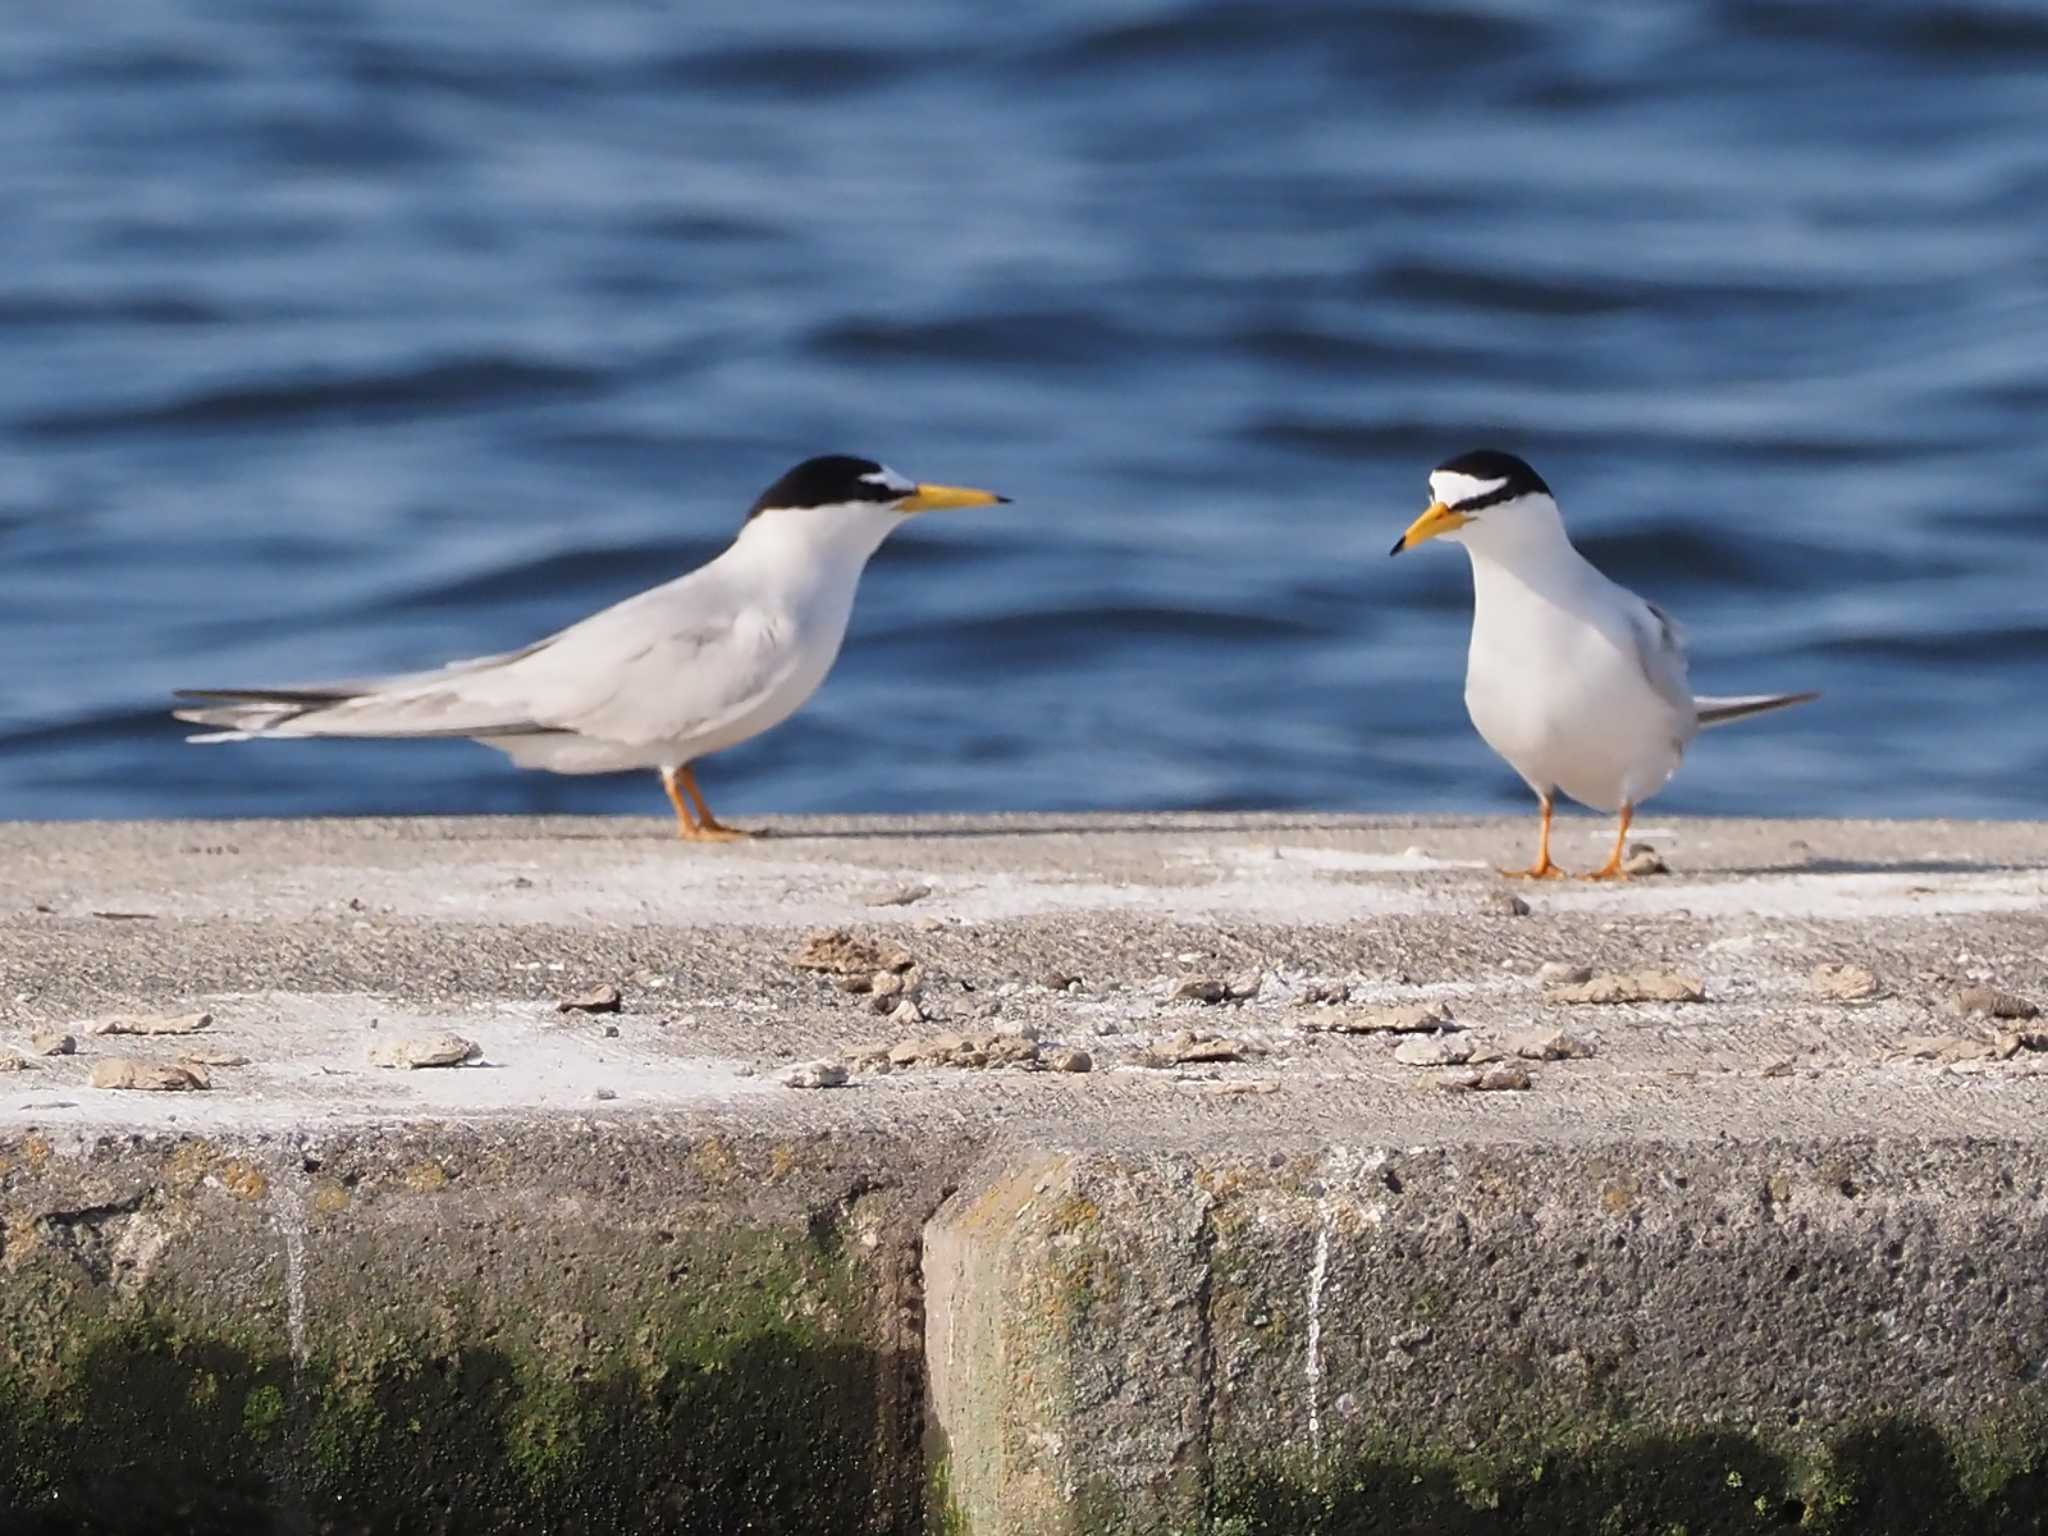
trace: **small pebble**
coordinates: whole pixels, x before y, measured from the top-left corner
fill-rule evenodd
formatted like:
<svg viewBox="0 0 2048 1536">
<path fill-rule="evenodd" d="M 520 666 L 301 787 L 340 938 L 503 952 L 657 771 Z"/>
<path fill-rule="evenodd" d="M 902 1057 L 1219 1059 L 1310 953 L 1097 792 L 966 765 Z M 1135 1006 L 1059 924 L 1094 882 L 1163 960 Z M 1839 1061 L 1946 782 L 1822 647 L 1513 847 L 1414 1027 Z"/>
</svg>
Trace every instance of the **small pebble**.
<svg viewBox="0 0 2048 1536">
<path fill-rule="evenodd" d="M 908 906 L 929 897 L 933 889 L 929 884 L 913 883 L 884 889 L 870 897 L 867 904 L 873 907 L 885 907 Z"/>
<path fill-rule="evenodd" d="M 1314 1021 L 1306 1027 L 1350 1034 L 1381 1033 L 1431 1033 L 1455 1028 L 1449 1007 L 1442 1001 L 1367 1009 L 1328 1021 Z"/>
<path fill-rule="evenodd" d="M 599 1087 L 593 1091 L 592 1098 L 598 1101 L 612 1101 L 618 1098 L 616 1091 L 609 1088 Z"/>
<path fill-rule="evenodd" d="M 1585 983 L 1592 979 L 1593 973 L 1590 967 L 1558 961 L 1543 962 L 1535 974 L 1538 982 L 1545 985 L 1571 985 Z"/>
<path fill-rule="evenodd" d="M 149 1062 L 127 1057 L 107 1057 L 94 1062 L 89 1081 L 94 1088 L 169 1092 L 211 1088 L 210 1079 L 204 1067 L 193 1065 Z"/>
<path fill-rule="evenodd" d="M 453 1033 L 436 1036 L 402 1039 L 381 1044 L 372 1048 L 369 1054 L 370 1065 L 407 1070 L 426 1068 L 455 1067 L 481 1058 L 481 1048 L 474 1042 Z"/>
<path fill-rule="evenodd" d="M 843 930 L 832 930 L 809 934 L 791 961 L 796 968 L 841 975 L 908 970 L 914 963 L 913 957 L 898 946 L 880 944 L 856 938 Z"/>
<path fill-rule="evenodd" d="M 1993 1042 L 1950 1035 L 1920 1035 L 1903 1038 L 1896 1048 L 1900 1054 L 1917 1059 L 1951 1062 L 1989 1060 L 1997 1056 L 1999 1047 Z"/>
<path fill-rule="evenodd" d="M 818 1061 L 789 1070 L 781 1081 L 790 1088 L 809 1089 L 821 1089 L 845 1086 L 849 1080 L 849 1072 L 846 1066 L 838 1062 Z"/>
<path fill-rule="evenodd" d="M 1536 1029 L 1513 1032 L 1506 1037 L 1505 1046 L 1513 1055 L 1532 1060 L 1588 1059 L 1596 1054 L 1595 1047 L 1589 1042 L 1559 1029 Z"/>
<path fill-rule="evenodd" d="M 1482 1074 L 1475 1086 L 1478 1091 L 1526 1091 L 1532 1087 L 1532 1079 L 1527 1070 L 1513 1063 L 1493 1067 Z"/>
<path fill-rule="evenodd" d="M 182 1063 L 213 1067 L 236 1067 L 249 1065 L 249 1058 L 245 1055 L 224 1048 L 194 1047 L 183 1051 L 178 1059 Z"/>
<path fill-rule="evenodd" d="M 212 1025 L 213 1017 L 210 1012 L 195 1012 L 178 1015 L 120 1015 L 89 1022 L 82 1026 L 81 1032 L 92 1036 L 113 1035 L 156 1035 L 193 1033 Z"/>
<path fill-rule="evenodd" d="M 1064 1048 L 1053 1053 L 1046 1063 L 1052 1071 L 1070 1073 L 1086 1073 L 1092 1070 L 1094 1060 L 1088 1051 L 1076 1048 Z"/>
<path fill-rule="evenodd" d="M 618 1012 L 622 1004 L 622 996 L 618 988 L 604 983 L 581 994 L 557 1002 L 557 1012 L 609 1013 Z"/>
<path fill-rule="evenodd" d="M 1532 908 L 1524 898 L 1510 891 L 1492 890 L 1482 900 L 1482 910 L 1488 913 L 1510 917 L 1523 917 L 1531 914 Z"/>
<path fill-rule="evenodd" d="M 1606 973 L 1577 984 L 1553 986 L 1547 993 L 1548 998 L 1557 1002 L 1597 1005 L 1652 1002 L 1704 1002 L 1704 988 L 1697 979 L 1666 971 L 1644 971 L 1635 973 Z"/>
<path fill-rule="evenodd" d="M 1817 997 L 1837 1001 L 1861 1001 L 1875 999 L 1884 996 L 1884 989 L 1872 972 L 1854 964 L 1830 964 L 1817 966 L 1808 977 L 1808 991 Z"/>
<path fill-rule="evenodd" d="M 1264 974 L 1257 971 L 1247 971 L 1232 977 L 1225 984 L 1226 997 L 1233 1000 L 1247 1000 L 1255 998 L 1261 990 L 1264 983 Z"/>
<path fill-rule="evenodd" d="M 76 1050 L 76 1040 L 72 1035 L 58 1031 L 37 1031 L 30 1036 L 30 1047 L 35 1054 L 44 1056 L 67 1055 L 74 1054 Z"/>
<path fill-rule="evenodd" d="M 1979 985 L 1965 988 L 1953 999 L 1952 1009 L 1961 1016 L 1979 1014 L 1999 1019 L 2033 1020 L 2041 1011 L 2034 1003 L 2014 994 L 1995 987 Z"/>
<path fill-rule="evenodd" d="M 603 1030 L 603 1036 L 607 1038 L 618 1038 L 621 1033 L 617 1025 L 606 1025 Z"/>
<path fill-rule="evenodd" d="M 1413 1037 L 1402 1042 L 1394 1051 L 1394 1059 L 1405 1065 L 1428 1067 L 1451 1065 L 1467 1062 L 1473 1054 L 1474 1044 L 1468 1037 L 1458 1036 Z"/>
<path fill-rule="evenodd" d="M 1626 851 L 1621 868 L 1623 874 L 1632 877 L 1652 876 L 1670 873 L 1669 868 L 1653 846 L 1646 843 L 1630 844 Z"/>
<path fill-rule="evenodd" d="M 1169 993 L 1170 1000 L 1199 1002 L 1205 1005 L 1214 1005 L 1223 1002 L 1228 995 L 1228 989 L 1222 981 L 1211 977 L 1193 977 L 1182 980 Z"/>
<path fill-rule="evenodd" d="M 1232 1062 L 1242 1060 L 1250 1048 L 1242 1041 L 1211 1035 L 1205 1032 L 1182 1032 L 1176 1034 L 1162 1044 L 1154 1047 L 1149 1055 L 1167 1064 L 1178 1065 L 1213 1062 Z"/>
</svg>

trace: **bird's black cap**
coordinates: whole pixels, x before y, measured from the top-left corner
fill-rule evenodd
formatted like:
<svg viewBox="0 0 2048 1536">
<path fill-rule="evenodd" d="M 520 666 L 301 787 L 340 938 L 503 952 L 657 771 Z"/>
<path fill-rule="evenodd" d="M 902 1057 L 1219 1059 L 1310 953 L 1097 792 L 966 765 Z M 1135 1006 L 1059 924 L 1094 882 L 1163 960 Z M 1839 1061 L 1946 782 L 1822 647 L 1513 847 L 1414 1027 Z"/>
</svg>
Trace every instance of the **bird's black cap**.
<svg viewBox="0 0 2048 1536">
<path fill-rule="evenodd" d="M 761 494 L 749 511 L 749 519 L 767 510 L 828 506 L 862 502 L 885 504 L 895 502 L 912 493 L 914 486 L 875 461 L 860 457 L 834 454 L 809 458 L 788 471 Z"/>
<path fill-rule="evenodd" d="M 1504 483 L 1481 498 L 1459 505 L 1459 510 L 1469 511 L 1481 506 L 1509 501 L 1531 493 L 1550 495 L 1550 489 L 1538 473 L 1524 460 L 1513 454 L 1493 449 L 1477 449 L 1455 456 L 1436 467 L 1438 471 L 1458 474 L 1482 481 L 1500 481 Z"/>
</svg>

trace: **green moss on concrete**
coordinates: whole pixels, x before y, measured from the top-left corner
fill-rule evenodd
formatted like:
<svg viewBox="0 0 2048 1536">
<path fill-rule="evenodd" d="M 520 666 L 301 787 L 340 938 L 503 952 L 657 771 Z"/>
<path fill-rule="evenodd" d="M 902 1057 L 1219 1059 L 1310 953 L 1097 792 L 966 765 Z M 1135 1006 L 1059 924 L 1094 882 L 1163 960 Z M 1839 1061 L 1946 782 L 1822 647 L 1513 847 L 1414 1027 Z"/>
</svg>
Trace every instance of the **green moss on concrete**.
<svg viewBox="0 0 2048 1536">
<path fill-rule="evenodd" d="M 957 1502 L 952 1491 L 950 1461 L 943 1453 L 932 1458 L 927 1467 L 924 1489 L 924 1536 L 972 1536 L 969 1519 Z"/>
<path fill-rule="evenodd" d="M 334 1532 L 444 1528 L 452 1510 L 462 1531 L 730 1530 L 876 1533 L 908 1524 L 882 1492 L 898 1474 L 875 1430 L 877 1405 L 895 1368 L 872 1342 L 873 1281 L 833 1236 L 783 1231 L 705 1234 L 674 1244 L 670 1269 L 604 1270 L 556 1295 L 473 1298 L 449 1312 L 447 1289 L 408 1299 L 371 1271 L 345 1306 L 329 1293 L 309 1318 L 307 1357 L 295 1365 L 272 1317 L 240 1328 L 223 1316 L 189 1316 L 176 1291 L 136 1298 L 38 1259 L 0 1282 L 0 1529 L 10 1533 L 249 1532 L 312 1527 Z"/>
<path fill-rule="evenodd" d="M 269 1442 L 283 1422 L 288 1408 L 283 1391 L 274 1384 L 265 1383 L 251 1390 L 243 1401 L 243 1427 L 250 1439 L 260 1444 Z"/>
<path fill-rule="evenodd" d="M 1633 1536 L 1647 1532 L 1701 1536 L 1795 1530 L 1825 1536 L 1889 1536 L 1938 1531 L 1947 1536 L 2011 1536 L 2048 1529 L 2048 1433 L 2031 1417 L 1947 1436 L 1924 1424 L 1894 1420 L 1837 1436 L 1815 1446 L 1773 1448 L 1741 1433 L 1618 1434 L 1603 1443 L 1550 1453 L 1488 1451 L 1461 1455 L 1387 1443 L 1316 1462 L 1301 1454 L 1255 1457 L 1218 1467 L 1204 1536 L 1502 1536 L 1506 1533 L 1555 1533 L 1559 1536 Z"/>
</svg>

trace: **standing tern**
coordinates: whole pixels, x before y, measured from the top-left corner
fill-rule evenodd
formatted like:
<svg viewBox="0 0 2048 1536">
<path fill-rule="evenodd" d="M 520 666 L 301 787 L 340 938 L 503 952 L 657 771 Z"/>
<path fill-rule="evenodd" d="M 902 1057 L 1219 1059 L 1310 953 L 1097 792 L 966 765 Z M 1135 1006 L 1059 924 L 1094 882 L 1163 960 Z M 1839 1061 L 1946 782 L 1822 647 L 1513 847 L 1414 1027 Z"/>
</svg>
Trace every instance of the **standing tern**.
<svg viewBox="0 0 2048 1536">
<path fill-rule="evenodd" d="M 692 766 L 699 758 L 749 739 L 788 719 L 816 691 L 835 662 L 848 626 L 858 581 L 870 557 L 909 514 L 1007 501 L 989 491 L 914 482 L 870 459 L 831 454 L 799 464 L 761 494 L 732 545 L 709 563 L 519 650 L 452 663 L 434 671 L 296 687 L 180 690 L 179 719 L 224 729 L 188 739 L 207 742 L 293 737 L 470 738 L 504 752 L 519 766 L 570 774 L 657 769 L 684 839 L 724 841 L 749 835 L 715 820 L 697 785 Z"/>
<path fill-rule="evenodd" d="M 1555 794 L 1619 815 L 1618 835 L 1608 862 L 1586 879 L 1622 879 L 1625 845 L 1634 809 L 1667 782 L 1698 730 L 1813 700 L 1813 692 L 1735 697 L 1695 697 L 1689 689 L 1683 634 L 1661 609 L 1604 576 L 1572 545 L 1550 488 L 1526 462 L 1504 451 L 1478 450 L 1449 459 L 1430 475 L 1431 503 L 1392 546 L 1394 555 L 1437 537 L 1464 545 L 1474 572 L 1474 609 L 1465 694 L 1468 713 L 1480 736 L 1521 775 L 1539 798 L 1542 819 L 1536 862 L 1527 870 L 1501 872 L 1526 879 L 1563 876 L 1549 856 Z"/>
</svg>

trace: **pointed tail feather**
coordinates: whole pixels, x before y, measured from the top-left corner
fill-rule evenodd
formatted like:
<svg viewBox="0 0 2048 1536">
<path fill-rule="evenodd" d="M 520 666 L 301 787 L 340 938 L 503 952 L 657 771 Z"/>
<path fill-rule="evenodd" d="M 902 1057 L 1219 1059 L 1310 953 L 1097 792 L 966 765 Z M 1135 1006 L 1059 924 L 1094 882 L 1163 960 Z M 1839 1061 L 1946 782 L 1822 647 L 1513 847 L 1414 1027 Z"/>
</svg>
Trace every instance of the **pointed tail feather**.
<svg viewBox="0 0 2048 1536">
<path fill-rule="evenodd" d="M 1706 696 L 1696 697 L 1694 701 L 1699 723 L 1702 728 L 1709 728 L 1813 701 L 1820 696 L 1815 690 L 1787 694 L 1721 697 Z"/>
<path fill-rule="evenodd" d="M 431 688 L 416 691 L 342 688 L 329 689 L 178 690 L 178 697 L 195 701 L 197 707 L 174 709 L 174 719 L 221 729 L 185 738 L 194 744 L 284 736 L 428 739 L 472 739 L 483 736 L 519 736 L 549 733 L 553 728 L 523 719 L 507 719 L 502 707 L 473 705 L 450 690 Z"/>
</svg>

